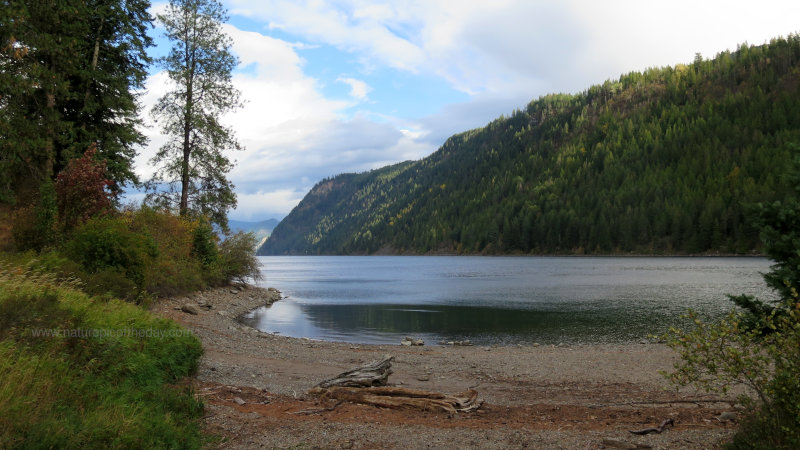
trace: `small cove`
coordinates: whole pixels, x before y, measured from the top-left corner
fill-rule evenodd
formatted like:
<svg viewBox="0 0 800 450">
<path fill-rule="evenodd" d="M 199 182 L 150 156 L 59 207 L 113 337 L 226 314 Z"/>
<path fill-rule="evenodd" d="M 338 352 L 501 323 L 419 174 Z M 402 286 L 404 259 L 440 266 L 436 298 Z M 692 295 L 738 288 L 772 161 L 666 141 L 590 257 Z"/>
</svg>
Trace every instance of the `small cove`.
<svg viewBox="0 0 800 450">
<path fill-rule="evenodd" d="M 261 330 L 287 336 L 358 343 L 397 344 L 405 336 L 420 337 L 429 345 L 444 341 L 470 340 L 475 345 L 614 343 L 638 342 L 684 322 L 680 317 L 691 307 L 707 318 L 719 317 L 733 307 L 725 295 L 742 293 L 769 297 L 760 274 L 769 269 L 769 260 L 762 258 L 702 257 L 489 257 L 415 256 L 281 256 L 260 258 L 264 278 L 260 284 L 278 287 L 287 298 L 267 307 L 259 308 L 241 317 L 242 322 Z"/>
</svg>

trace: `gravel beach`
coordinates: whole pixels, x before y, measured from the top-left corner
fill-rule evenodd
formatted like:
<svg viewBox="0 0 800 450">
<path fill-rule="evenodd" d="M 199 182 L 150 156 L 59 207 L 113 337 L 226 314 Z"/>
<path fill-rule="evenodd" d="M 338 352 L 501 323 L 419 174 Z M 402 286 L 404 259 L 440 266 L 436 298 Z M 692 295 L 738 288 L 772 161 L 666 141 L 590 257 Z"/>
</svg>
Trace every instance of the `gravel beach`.
<svg viewBox="0 0 800 450">
<path fill-rule="evenodd" d="M 174 319 L 196 333 L 205 350 L 194 384 L 206 407 L 204 426 L 214 448 L 535 448 L 594 449 L 605 448 L 715 448 L 733 433 L 736 423 L 718 418 L 722 412 L 734 411 L 732 398 L 720 398 L 690 390 L 670 388 L 658 371 L 670 369 L 676 357 L 668 347 L 658 344 L 482 347 L 478 346 L 435 346 L 361 345 L 290 338 L 258 331 L 238 323 L 236 318 L 254 308 L 280 300 L 280 291 L 249 286 L 235 286 L 205 291 L 186 297 L 159 300 L 151 308 L 156 314 Z M 474 413 L 453 414 L 407 409 L 387 409 L 348 403 L 333 406 L 305 393 L 317 383 L 359 365 L 380 359 L 387 355 L 396 357 L 388 383 L 404 387 L 454 394 L 473 388 L 486 403 Z M 654 427 L 671 418 L 676 424 L 660 434 L 634 435 L 630 431 Z"/>
</svg>

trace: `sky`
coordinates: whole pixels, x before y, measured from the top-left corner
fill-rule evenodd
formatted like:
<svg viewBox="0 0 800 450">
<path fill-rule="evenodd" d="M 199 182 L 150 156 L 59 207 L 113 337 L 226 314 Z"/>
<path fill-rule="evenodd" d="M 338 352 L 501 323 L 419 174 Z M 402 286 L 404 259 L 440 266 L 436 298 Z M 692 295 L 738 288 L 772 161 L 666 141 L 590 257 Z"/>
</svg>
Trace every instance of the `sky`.
<svg viewBox="0 0 800 450">
<path fill-rule="evenodd" d="M 707 59 L 743 43 L 758 45 L 777 37 L 800 32 L 800 1 L 638 0 L 405 0 L 387 1 L 349 0 L 222 0 L 231 17 L 223 31 L 233 39 L 232 51 L 240 60 L 232 79 L 246 105 L 223 119 L 246 149 L 227 153 L 237 164 L 229 174 L 237 192 L 238 207 L 229 213 L 232 220 L 257 221 L 286 216 L 319 180 L 342 173 L 365 171 L 401 161 L 421 159 L 437 150 L 450 135 L 482 126 L 503 114 L 507 115 L 548 93 L 576 93 L 628 72 L 691 62 L 697 52 Z M 164 139 L 148 112 L 168 86 L 167 76 L 153 65 L 141 99 L 149 144 L 140 150 L 134 164 L 141 180 L 149 180 L 154 170 L 149 161 Z M 158 45 L 150 52 L 156 56 L 165 54 L 171 45 L 163 36 L 163 28 L 157 26 L 151 31 Z M 161 12 L 166 4 L 154 0 L 151 13 Z M 129 201 L 141 200 L 141 193 L 128 192 Z"/>
</svg>

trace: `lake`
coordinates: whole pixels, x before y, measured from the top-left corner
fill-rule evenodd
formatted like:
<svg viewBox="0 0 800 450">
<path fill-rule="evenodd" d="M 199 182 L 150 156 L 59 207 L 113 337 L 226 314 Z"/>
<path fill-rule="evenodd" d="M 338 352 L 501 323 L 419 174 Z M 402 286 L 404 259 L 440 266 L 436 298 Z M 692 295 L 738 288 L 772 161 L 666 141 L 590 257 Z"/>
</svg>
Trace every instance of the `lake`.
<svg viewBox="0 0 800 450">
<path fill-rule="evenodd" d="M 489 257 L 455 256 L 277 256 L 259 257 L 264 277 L 258 284 L 278 288 L 287 298 L 247 314 L 239 320 L 261 330 L 288 336 L 358 343 L 398 344 L 404 336 L 424 339 L 427 346 L 444 341 L 469 340 L 476 345 L 607 343 L 640 342 L 650 335 L 663 333 L 671 326 L 685 324 L 680 316 L 692 308 L 708 319 L 720 317 L 733 307 L 726 294 L 749 294 L 771 298 L 760 274 L 769 270 L 770 262 L 766 258 L 702 257 Z"/>
</svg>

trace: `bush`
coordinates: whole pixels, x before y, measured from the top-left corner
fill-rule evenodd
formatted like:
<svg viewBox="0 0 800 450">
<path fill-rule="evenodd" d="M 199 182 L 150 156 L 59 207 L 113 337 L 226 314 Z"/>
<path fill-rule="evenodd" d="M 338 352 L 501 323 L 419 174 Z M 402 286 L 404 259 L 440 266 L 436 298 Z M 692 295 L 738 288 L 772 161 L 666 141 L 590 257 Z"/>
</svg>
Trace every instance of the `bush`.
<svg viewBox="0 0 800 450">
<path fill-rule="evenodd" d="M 260 267 L 255 252 L 258 241 L 253 233 L 248 233 L 238 232 L 228 236 L 220 243 L 219 250 L 219 268 L 224 281 L 227 282 L 234 280 L 245 282 L 247 278 L 254 279 L 261 279 Z"/>
<path fill-rule="evenodd" d="M 126 300 L 141 302 L 144 298 L 148 268 L 158 254 L 155 242 L 148 234 L 134 232 L 128 229 L 128 224 L 121 218 L 95 218 L 75 229 L 70 240 L 65 243 L 63 251 L 66 256 L 80 264 L 85 272 L 90 275 L 93 283 L 90 287 L 90 293 L 110 292 Z M 125 283 L 125 279 L 129 280 L 132 284 Z M 129 290 L 132 285 L 133 290 Z"/>
<path fill-rule="evenodd" d="M 63 229 L 68 231 L 95 216 L 111 210 L 113 195 L 107 188 L 114 184 L 106 176 L 106 161 L 94 161 L 94 156 L 97 152 L 97 144 L 92 144 L 86 151 L 82 157 L 71 160 L 68 165 L 57 177 L 55 188 L 57 195 L 57 205 L 59 221 Z"/>
<path fill-rule="evenodd" d="M 12 234 L 16 249 L 23 251 L 32 250 L 39 252 L 47 247 L 55 244 L 56 238 L 56 200 L 53 182 L 47 181 L 40 186 L 38 198 L 33 205 L 18 209 L 15 214 L 12 226 Z"/>
<path fill-rule="evenodd" d="M 197 222 L 171 213 L 167 211 L 161 211 L 147 207 L 125 213 L 129 219 L 131 230 L 140 233 L 146 233 L 152 237 L 158 249 L 158 255 L 146 271 L 147 291 L 155 296 L 171 296 L 193 291 L 206 287 L 209 283 L 204 277 L 202 265 L 193 252 L 193 240 L 194 232 Z"/>
</svg>

